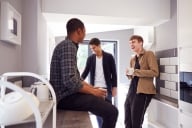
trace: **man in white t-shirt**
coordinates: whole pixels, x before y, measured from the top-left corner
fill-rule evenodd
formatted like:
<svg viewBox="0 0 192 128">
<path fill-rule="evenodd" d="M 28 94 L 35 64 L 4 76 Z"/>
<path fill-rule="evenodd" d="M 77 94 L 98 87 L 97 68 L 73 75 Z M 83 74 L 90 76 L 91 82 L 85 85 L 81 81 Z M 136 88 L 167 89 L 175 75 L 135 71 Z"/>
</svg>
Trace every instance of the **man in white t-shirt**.
<svg viewBox="0 0 192 128">
<path fill-rule="evenodd" d="M 93 53 L 93 54 L 88 57 L 86 64 L 86 66 L 81 76 L 84 80 L 88 75 L 90 72 L 90 83 L 95 87 L 106 89 L 107 89 L 107 95 L 105 98 L 106 101 L 108 101 L 112 102 L 112 97 L 115 97 L 117 94 L 117 79 L 116 66 L 115 61 L 112 55 L 112 54 L 106 52 L 102 50 L 100 40 L 97 38 L 92 38 L 89 43 L 89 45 Z M 98 117 L 98 122 L 100 128 L 102 125 L 102 119 Z"/>
</svg>

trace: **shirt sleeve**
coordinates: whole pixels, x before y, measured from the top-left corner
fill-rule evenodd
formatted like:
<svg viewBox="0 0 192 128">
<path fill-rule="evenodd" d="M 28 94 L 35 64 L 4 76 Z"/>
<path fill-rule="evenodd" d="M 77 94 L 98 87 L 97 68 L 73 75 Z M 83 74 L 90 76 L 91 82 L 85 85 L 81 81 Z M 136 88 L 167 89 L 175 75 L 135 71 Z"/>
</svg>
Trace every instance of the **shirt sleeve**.
<svg viewBox="0 0 192 128">
<path fill-rule="evenodd" d="M 115 61 L 112 55 L 110 56 L 111 58 L 111 73 L 112 77 L 111 75 L 112 83 L 113 88 L 114 87 L 117 87 L 117 77 L 116 66 Z"/>
<path fill-rule="evenodd" d="M 91 63 L 91 56 L 89 56 L 87 60 L 85 68 L 81 75 L 81 78 L 84 79 L 87 77 L 90 71 Z"/>
</svg>

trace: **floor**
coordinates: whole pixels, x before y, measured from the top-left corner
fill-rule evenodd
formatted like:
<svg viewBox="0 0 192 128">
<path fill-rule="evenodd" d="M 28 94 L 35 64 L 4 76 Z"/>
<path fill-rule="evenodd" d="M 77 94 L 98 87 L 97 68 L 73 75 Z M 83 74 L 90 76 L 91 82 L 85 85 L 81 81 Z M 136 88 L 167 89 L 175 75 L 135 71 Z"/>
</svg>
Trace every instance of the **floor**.
<svg viewBox="0 0 192 128">
<path fill-rule="evenodd" d="M 118 107 L 119 113 L 118 120 L 116 126 L 116 128 L 122 128 L 126 127 L 124 125 L 124 104 L 126 96 L 128 90 L 128 86 L 125 84 L 121 84 L 123 85 L 119 85 L 118 88 L 118 98 L 119 96 L 117 105 Z M 143 128 L 155 128 L 153 127 L 148 123 L 147 118 L 147 114 L 146 112 L 145 117 L 143 124 Z M 93 123 L 93 128 L 98 128 L 96 117 L 93 115 L 89 116 L 91 117 L 92 125 Z"/>
</svg>

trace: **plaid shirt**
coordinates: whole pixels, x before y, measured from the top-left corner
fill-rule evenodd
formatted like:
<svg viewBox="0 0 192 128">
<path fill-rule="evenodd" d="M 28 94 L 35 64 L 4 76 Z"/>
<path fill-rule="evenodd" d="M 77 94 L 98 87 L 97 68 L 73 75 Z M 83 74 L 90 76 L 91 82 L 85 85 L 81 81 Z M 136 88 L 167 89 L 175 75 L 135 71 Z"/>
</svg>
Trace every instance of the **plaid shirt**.
<svg viewBox="0 0 192 128">
<path fill-rule="evenodd" d="M 52 85 L 55 91 L 58 102 L 59 101 L 63 98 L 70 95 L 75 93 L 79 91 L 80 88 L 82 88 L 81 80 L 79 72 L 77 66 L 77 56 L 78 44 L 76 44 L 70 40 L 68 39 L 67 39 L 58 44 L 54 50 L 51 63 L 50 76 L 50 82 Z"/>
</svg>

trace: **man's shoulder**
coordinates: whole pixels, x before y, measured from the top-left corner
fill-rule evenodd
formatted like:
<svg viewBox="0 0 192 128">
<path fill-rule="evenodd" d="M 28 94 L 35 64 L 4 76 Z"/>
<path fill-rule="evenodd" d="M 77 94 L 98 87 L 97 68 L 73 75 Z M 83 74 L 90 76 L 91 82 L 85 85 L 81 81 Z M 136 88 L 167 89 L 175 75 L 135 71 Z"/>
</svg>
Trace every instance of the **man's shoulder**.
<svg viewBox="0 0 192 128">
<path fill-rule="evenodd" d="M 104 51 L 103 50 L 103 54 L 107 56 L 113 56 L 111 53 Z"/>
<path fill-rule="evenodd" d="M 65 42 L 67 41 L 63 40 L 57 44 L 56 47 L 56 48 L 60 48 L 61 46 L 65 45 Z"/>
<path fill-rule="evenodd" d="M 97 56 L 95 54 L 91 54 L 88 58 L 88 59 L 92 59 Z"/>
<path fill-rule="evenodd" d="M 64 40 L 62 41 L 56 45 L 56 49 L 61 49 L 66 48 L 66 49 L 70 48 L 75 47 L 71 41 L 67 40 Z"/>
<path fill-rule="evenodd" d="M 150 50 L 146 50 L 144 54 L 149 55 L 154 55 L 154 52 Z"/>
</svg>

